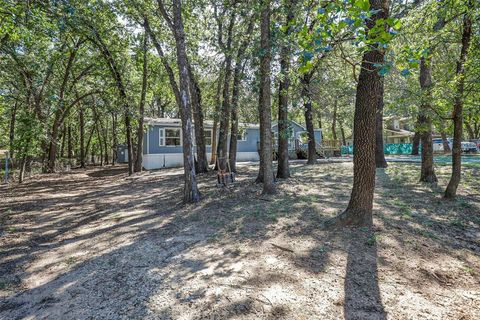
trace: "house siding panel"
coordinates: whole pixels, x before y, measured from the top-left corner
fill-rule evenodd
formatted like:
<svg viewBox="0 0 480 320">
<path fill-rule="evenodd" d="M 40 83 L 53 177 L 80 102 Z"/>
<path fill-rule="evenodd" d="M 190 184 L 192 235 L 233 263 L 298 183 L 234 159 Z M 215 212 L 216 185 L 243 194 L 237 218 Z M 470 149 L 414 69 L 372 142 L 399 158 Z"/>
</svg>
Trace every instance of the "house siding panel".
<svg viewBox="0 0 480 320">
<path fill-rule="evenodd" d="M 260 136 L 259 129 L 257 128 L 249 128 L 247 129 L 246 130 L 246 141 L 240 141 L 242 140 L 237 141 L 237 152 L 257 152 L 257 144 L 260 140 Z"/>
</svg>

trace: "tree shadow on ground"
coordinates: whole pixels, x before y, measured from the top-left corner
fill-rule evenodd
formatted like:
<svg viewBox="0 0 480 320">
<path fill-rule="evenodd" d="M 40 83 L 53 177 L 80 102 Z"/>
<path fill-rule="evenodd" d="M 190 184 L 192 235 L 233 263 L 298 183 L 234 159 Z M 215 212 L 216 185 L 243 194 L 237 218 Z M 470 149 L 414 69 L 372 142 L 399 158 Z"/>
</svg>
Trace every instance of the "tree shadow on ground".
<svg viewBox="0 0 480 320">
<path fill-rule="evenodd" d="M 100 179 L 115 179 L 115 183 L 107 187 L 95 176 L 83 178 L 35 185 L 39 190 L 62 190 L 67 182 L 76 191 L 73 196 L 65 195 L 36 205 L 37 198 L 24 200 L 26 204 L 1 204 L 0 209 L 38 218 L 40 225 L 21 227 L 30 237 L 12 243 L 0 253 L 0 272 L 10 273 L 29 265 L 44 254 L 78 244 L 92 255 L 82 261 L 53 261 L 34 271 L 40 274 L 54 271 L 58 263 L 71 264 L 64 272 L 28 290 L 0 299 L 0 318 L 87 318 L 128 319 L 135 318 L 174 319 L 182 316 L 195 319 L 223 319 L 247 317 L 279 319 L 295 317 L 288 305 L 275 304 L 256 294 L 274 284 L 285 286 L 301 279 L 278 276 L 274 271 L 259 270 L 250 274 L 242 273 L 244 260 L 258 260 L 256 247 L 272 244 L 272 236 L 282 235 L 281 240 L 291 241 L 292 251 L 275 251 L 274 255 L 287 257 L 296 268 L 301 268 L 321 280 L 329 264 L 338 267 L 338 261 L 330 261 L 333 251 L 341 251 L 345 268 L 334 280 L 343 279 L 343 311 L 345 319 L 386 319 L 378 283 L 377 230 L 345 229 L 340 232 L 319 230 L 322 223 L 334 214 L 324 208 L 340 211 L 347 206 L 348 197 L 344 193 L 351 187 L 351 177 L 328 174 L 311 179 L 305 172 L 318 169 L 321 165 L 295 168 L 300 174 L 287 182 L 278 183 L 293 187 L 272 198 L 259 197 L 260 187 L 251 182 L 255 176 L 255 168 L 240 169 L 238 182 L 233 189 L 216 189 L 214 172 L 198 178 L 205 198 L 195 206 L 181 206 L 178 201 L 183 193 L 178 183 L 181 175 L 167 169 L 163 175 L 140 176 L 128 179 L 122 174 L 111 176 L 107 175 Z M 312 247 L 304 254 L 295 253 L 295 241 L 311 241 Z M 403 226 L 401 221 L 382 216 L 376 211 L 377 221 L 390 221 L 392 226 Z M 225 292 L 229 287 L 243 293 L 229 298 Z M 323 194 L 313 194 L 319 184 Z M 320 293 L 311 300 L 323 300 Z M 104 248 L 97 250 L 97 244 L 103 244 Z M 243 252 L 242 245 L 252 250 Z M 332 313 L 341 308 L 332 306 Z M 93 187 L 87 182 L 95 179 Z M 297 190 L 303 186 L 304 194 Z M 21 277 L 32 276 L 28 272 Z M 88 230 L 80 229 L 87 224 Z M 26 206 L 31 210 L 23 212 Z M 261 309 L 267 304 L 268 310 Z"/>
<path fill-rule="evenodd" d="M 202 188 L 206 195 L 205 200 L 195 206 L 180 206 L 176 199 L 181 198 L 181 188 L 174 188 L 171 194 L 157 193 L 174 185 L 179 177 L 174 174 L 167 179 L 139 180 L 134 184 L 127 180 L 101 190 L 81 185 L 87 181 L 77 182 L 75 195 L 58 197 L 40 206 L 35 206 L 36 199 L 31 199 L 31 211 L 42 217 L 42 226 L 32 228 L 24 227 L 22 231 L 30 236 L 2 248 L 0 270 L 5 273 L 13 273 L 30 265 L 43 255 L 56 249 L 63 250 L 76 243 L 92 255 L 77 263 L 74 257 L 65 256 L 66 261 L 54 260 L 31 272 L 41 275 L 55 269 L 60 264 L 70 264 L 64 272 L 33 288 L 1 299 L 0 318 L 113 318 L 117 319 L 144 318 L 167 319 L 179 317 L 172 313 L 172 306 L 189 304 L 206 299 L 205 294 L 211 280 L 225 278 L 239 272 L 231 267 L 243 258 L 243 253 L 222 250 L 224 244 L 231 248 L 237 242 L 261 241 L 266 238 L 271 225 L 275 223 L 278 215 L 272 215 L 273 210 L 258 210 L 257 188 L 245 188 L 252 182 L 240 180 L 238 189 L 224 192 L 211 187 Z M 241 302 L 232 302 L 231 308 L 223 307 L 232 318 L 238 313 L 250 311 Z M 117 220 L 113 223 L 105 223 L 119 212 L 127 210 L 139 211 L 139 215 L 127 216 L 125 221 Z M 122 197 L 126 194 L 141 195 L 124 198 L 118 205 L 108 206 L 108 199 Z M 4 205 L 9 209 L 23 216 L 31 213 L 19 207 Z M 188 281 L 194 277 L 201 277 L 200 288 L 190 286 Z M 94 205 L 90 211 L 76 210 L 76 206 L 85 206 Z M 60 204 L 63 208 L 63 213 L 58 218 L 55 212 Z M 96 252 L 97 242 L 103 243 L 107 246 Z M 33 275 L 24 270 L 19 276 L 26 278 Z M 247 197 L 239 206 L 238 198 Z M 54 188 L 61 188 L 61 184 L 54 182 Z M 37 186 L 49 190 L 49 185 Z M 91 226 L 86 231 L 79 228 Z M 132 235 L 123 242 L 123 237 Z M 157 185 L 162 182 L 162 190 Z M 64 210 L 71 207 L 75 210 Z"/>
<path fill-rule="evenodd" d="M 344 301 L 344 318 L 348 320 L 364 319 L 381 320 L 386 320 L 386 313 L 382 303 L 378 281 L 377 250 L 377 245 L 375 239 L 375 233 L 370 230 L 345 230 L 345 234 L 350 232 L 356 234 L 345 239 L 346 250 L 348 254 L 345 274 L 344 291 L 345 296 Z"/>
</svg>

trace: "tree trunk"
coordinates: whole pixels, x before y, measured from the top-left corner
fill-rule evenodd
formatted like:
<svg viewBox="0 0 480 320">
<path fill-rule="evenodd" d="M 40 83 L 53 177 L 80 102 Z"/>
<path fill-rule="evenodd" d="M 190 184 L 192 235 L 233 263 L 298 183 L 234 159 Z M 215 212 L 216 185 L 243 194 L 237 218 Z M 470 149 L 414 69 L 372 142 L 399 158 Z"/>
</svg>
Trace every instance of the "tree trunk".
<svg viewBox="0 0 480 320">
<path fill-rule="evenodd" d="M 124 109 L 125 107 L 124 119 L 126 135 L 127 148 L 128 152 L 128 171 L 129 175 L 133 174 L 133 160 L 135 156 L 133 152 L 132 134 L 131 123 L 130 117 L 128 109 L 128 105 L 125 104 Z"/>
<path fill-rule="evenodd" d="M 86 153 L 85 152 L 85 125 L 84 112 L 83 107 L 80 107 L 79 114 L 80 120 L 79 118 L 80 126 L 80 165 L 81 169 L 86 167 L 85 160 Z M 71 152 L 71 151 L 72 150 L 68 151 Z"/>
<path fill-rule="evenodd" d="M 208 161 L 206 151 L 203 122 L 204 117 L 201 105 L 201 91 L 190 64 L 187 58 L 187 70 L 189 74 L 189 93 L 191 106 L 190 109 L 193 110 L 193 118 L 195 122 L 195 135 L 197 155 L 196 168 L 197 173 L 208 172 Z M 183 103 L 178 85 L 175 79 L 174 73 L 165 55 L 161 46 L 152 30 L 150 28 L 148 20 L 145 16 L 144 19 L 146 32 L 148 33 L 159 55 L 167 73 L 171 87 L 176 99 L 177 105 L 181 113 Z M 169 24 L 172 23 L 167 15 L 162 3 L 158 2 L 163 15 L 167 19 Z M 164 116 L 164 108 L 161 109 L 162 117 Z M 172 25 L 170 26 L 174 35 L 176 31 L 172 29 Z M 178 6 L 182 6 L 179 2 Z"/>
<path fill-rule="evenodd" d="M 239 94 L 241 73 L 242 73 L 242 66 L 241 57 L 237 57 L 234 73 L 233 88 L 232 86 L 231 124 L 230 142 L 229 151 L 229 157 L 230 169 L 234 172 L 236 172 L 236 162 L 237 146 L 238 124 L 238 113 L 237 111 Z"/>
<path fill-rule="evenodd" d="M 9 155 L 11 159 L 14 159 L 14 147 L 15 127 L 16 122 L 17 106 L 17 102 L 15 101 L 11 114 L 10 120 L 9 135 Z"/>
<path fill-rule="evenodd" d="M 183 141 L 183 152 L 184 174 L 184 203 L 190 203 L 200 201 L 200 195 L 197 184 L 195 168 L 192 138 L 192 112 L 189 91 L 189 85 L 190 81 L 189 77 L 188 64 L 189 64 L 186 52 L 185 35 L 182 17 L 181 0 L 173 0 L 173 24 L 170 26 L 174 35 L 176 45 L 177 61 L 179 72 L 179 90 L 181 101 L 181 105 L 180 112 L 182 121 Z M 164 18 L 169 20 L 169 18 L 165 13 Z M 166 12 L 164 7 L 162 12 Z"/>
<path fill-rule="evenodd" d="M 465 125 L 468 133 L 468 138 L 471 139 L 475 139 L 476 137 L 475 138 L 475 133 L 473 128 L 471 124 L 467 121 L 465 121 Z"/>
<path fill-rule="evenodd" d="M 171 66 L 170 66 L 168 58 L 165 55 L 159 41 L 157 40 L 156 36 L 153 32 L 150 27 L 148 18 L 144 15 L 144 22 L 145 30 L 150 36 L 152 43 L 155 47 L 157 52 L 161 59 L 163 65 L 167 73 L 172 90 L 173 91 L 178 108 L 180 109 L 182 104 L 179 90 L 177 82 L 176 83 L 174 72 Z"/>
<path fill-rule="evenodd" d="M 93 124 L 89 135 L 87 141 L 85 148 L 85 153 L 84 151 L 85 156 L 85 158 L 88 154 L 92 140 L 93 136 L 95 132 L 96 124 L 97 124 L 96 119 Z M 93 144 L 92 146 L 92 150 L 91 154 L 92 156 L 94 152 L 93 149 Z"/>
<path fill-rule="evenodd" d="M 98 123 L 96 127 L 98 143 L 100 152 L 100 166 L 103 166 L 103 157 L 104 153 L 103 148 L 103 141 L 101 133 L 100 126 Z"/>
<path fill-rule="evenodd" d="M 116 116 L 113 112 L 112 114 L 112 141 L 113 145 L 112 152 L 112 166 L 114 166 L 116 164 L 117 160 L 117 149 L 118 145 L 117 132 L 117 121 Z"/>
<path fill-rule="evenodd" d="M 60 156 L 62 158 L 64 158 L 65 145 L 66 141 L 67 128 L 67 124 L 64 122 L 63 126 L 61 143 Z"/>
<path fill-rule="evenodd" d="M 67 85 L 71 74 L 71 70 L 73 67 L 77 51 L 82 43 L 82 41 L 78 41 L 72 51 L 70 51 L 69 57 L 64 71 L 63 78 L 59 91 L 59 99 L 57 108 L 55 112 L 55 116 L 51 132 L 49 145 L 47 171 L 51 172 L 55 172 L 55 168 L 57 153 L 57 144 L 58 136 L 60 131 L 60 127 L 63 123 L 70 110 L 76 103 L 76 102 L 67 106 L 65 104 L 65 94 L 67 89 Z M 76 94 L 76 101 L 80 100 L 86 96 L 79 97 L 77 92 Z M 79 78 L 73 80 L 73 86 Z"/>
<path fill-rule="evenodd" d="M 454 199 L 456 196 L 457 190 L 461 177 L 461 142 L 463 134 L 463 102 L 465 78 L 465 65 L 471 40 L 472 28 L 472 24 L 471 11 L 467 11 L 464 15 L 463 23 L 462 42 L 462 46 L 460 56 L 457 63 L 456 76 L 456 91 L 453 114 L 454 131 L 452 157 L 452 174 L 444 196 L 448 199 Z M 472 0 L 468 1 L 468 7 L 472 9 Z"/>
<path fill-rule="evenodd" d="M 336 126 L 337 118 L 337 112 L 338 104 L 337 99 L 335 99 L 333 112 L 332 121 L 332 129 L 331 127 L 332 133 L 332 138 L 333 140 L 337 140 Z"/>
<path fill-rule="evenodd" d="M 421 138 L 422 152 L 421 174 L 420 181 L 428 183 L 434 183 L 438 182 L 434 169 L 432 134 L 432 122 L 428 113 L 430 109 L 432 81 L 431 74 L 431 59 L 421 58 L 420 75 L 419 79 L 423 97 L 420 107 L 419 122 Z"/>
<path fill-rule="evenodd" d="M 237 141 L 238 131 L 238 102 L 239 98 L 240 84 L 243 73 L 244 65 L 243 61 L 243 57 L 250 41 L 250 36 L 252 33 L 254 26 L 255 19 L 255 15 L 253 15 L 248 25 L 246 34 L 248 35 L 240 45 L 237 54 L 234 71 L 234 75 L 232 91 L 231 110 L 231 129 L 230 136 L 229 157 L 230 169 L 234 172 L 236 172 Z"/>
<path fill-rule="evenodd" d="M 25 174 L 25 169 L 26 165 L 27 157 L 26 155 L 23 155 L 22 159 L 21 159 L 19 175 L 19 183 L 23 183 Z"/>
<path fill-rule="evenodd" d="M 376 110 L 376 141 L 375 156 L 376 168 L 387 168 L 387 163 L 385 159 L 384 149 L 383 132 L 383 120 L 384 98 L 383 100 L 384 92 L 384 85 L 383 83 L 384 79 L 382 76 L 381 81 L 382 81 L 381 88 L 381 95 L 376 102 L 378 102 Z"/>
<path fill-rule="evenodd" d="M 263 187 L 262 194 L 273 194 L 276 190 L 274 180 L 272 150 L 271 113 L 271 80 L 270 76 L 271 60 L 270 31 L 270 0 L 262 0 L 262 6 L 260 28 L 261 37 L 260 42 L 262 54 L 260 60 L 260 83 L 259 106 L 260 130 L 260 167 L 259 172 L 263 172 Z"/>
<path fill-rule="evenodd" d="M 342 141 L 342 145 L 346 146 L 347 145 L 346 140 L 345 129 L 344 131 L 343 122 L 341 121 L 339 121 L 341 135 Z"/>
<path fill-rule="evenodd" d="M 306 73 L 302 78 L 302 96 L 304 103 L 304 111 L 306 126 L 308 137 L 308 157 L 307 164 L 316 164 L 316 145 L 314 132 L 313 115 L 312 100 L 311 95 L 310 84 L 313 73 Z"/>
<path fill-rule="evenodd" d="M 91 150 L 92 150 L 90 156 L 90 161 L 91 165 L 95 166 L 96 164 L 95 159 L 96 147 L 95 149 L 96 145 L 97 144 L 93 144 Z"/>
<path fill-rule="evenodd" d="M 139 110 L 139 115 L 137 133 L 137 151 L 135 161 L 135 165 L 134 172 L 141 172 L 142 170 L 143 161 L 144 127 L 144 122 L 145 104 L 147 87 L 148 73 L 148 38 L 147 33 L 148 32 L 144 31 L 143 44 L 143 59 L 142 82 L 141 95 L 140 99 Z"/>
<path fill-rule="evenodd" d="M 369 226 L 373 223 L 372 215 L 373 199 L 375 184 L 375 152 L 376 130 L 376 112 L 379 102 L 382 96 L 382 91 L 383 81 L 376 66 L 384 63 L 384 50 L 377 48 L 372 48 L 372 50 L 366 52 L 363 56 L 361 69 L 357 86 L 354 119 L 354 181 L 350 200 L 347 209 L 340 215 L 327 224 L 337 226 L 352 225 L 359 226 L 364 225 Z M 367 23 L 368 30 L 374 27 L 378 19 L 386 19 L 388 16 L 388 0 L 370 0 L 370 9 L 375 12 Z"/>
<path fill-rule="evenodd" d="M 412 150 L 411 155 L 419 155 L 419 149 L 421 134 L 417 131 L 416 131 L 413 138 L 412 145 Z"/>
<path fill-rule="evenodd" d="M 133 160 L 135 155 L 133 153 L 132 132 L 130 114 L 130 107 L 128 103 L 128 97 L 127 97 L 125 85 L 117 64 L 109 49 L 105 43 L 96 29 L 92 27 L 92 30 L 95 36 L 95 43 L 99 48 L 103 56 L 107 63 L 111 73 L 115 81 L 120 98 L 121 103 L 123 104 L 124 118 L 125 127 L 126 135 L 128 155 L 128 169 L 129 175 L 133 174 Z"/>
<path fill-rule="evenodd" d="M 105 127 L 103 128 L 104 136 L 104 151 L 105 149 L 104 157 L 104 161 L 107 166 L 109 163 L 109 153 L 110 151 L 108 147 L 109 143 L 108 128 L 108 117 L 106 117 Z"/>
<path fill-rule="evenodd" d="M 220 168 L 214 167 L 217 169 L 225 170 L 226 168 L 228 153 L 227 155 L 229 123 L 231 110 L 230 97 L 230 85 L 232 74 L 232 51 L 233 29 L 235 22 L 235 13 L 232 11 L 228 28 L 227 41 L 224 51 L 225 55 L 225 75 L 224 79 L 222 103 L 221 106 L 220 113 L 219 136 L 217 150 L 218 164 Z"/>
<path fill-rule="evenodd" d="M 444 154 L 447 154 L 451 152 L 451 150 L 447 137 L 446 133 L 443 131 L 440 132 L 442 141 Z"/>
<path fill-rule="evenodd" d="M 295 0 L 288 0 L 285 4 L 285 8 L 286 18 L 284 26 L 286 27 L 285 38 L 280 49 L 280 75 L 278 99 L 278 157 L 277 178 L 286 179 L 290 177 L 289 163 L 288 134 L 289 123 L 288 118 L 288 101 L 290 82 L 289 73 L 290 69 L 291 51 L 289 40 L 289 36 L 293 30 L 292 23 L 294 20 L 294 10 Z"/>
<path fill-rule="evenodd" d="M 189 63 L 188 67 L 190 79 L 190 92 L 192 101 L 193 117 L 194 123 L 195 121 L 194 129 L 196 145 L 196 152 L 197 156 L 196 160 L 196 173 L 203 173 L 208 172 L 208 161 L 206 151 L 205 139 L 204 130 L 204 117 L 202 108 L 201 104 L 202 100 L 201 95 L 201 90 L 197 81 L 194 74 L 190 64 Z"/>
<path fill-rule="evenodd" d="M 214 116 L 213 114 L 214 119 L 212 133 L 212 143 L 211 150 L 212 154 L 211 155 L 210 164 L 216 164 L 218 140 L 217 138 L 218 132 L 218 124 L 221 100 L 221 95 L 223 78 L 222 75 L 223 65 L 221 69 L 220 67 L 220 72 L 218 80 L 215 98 L 215 107 Z"/>
<path fill-rule="evenodd" d="M 59 133 L 60 123 L 59 115 L 57 112 L 55 118 L 52 128 L 52 130 L 50 135 L 50 139 L 48 151 L 48 164 L 47 171 L 52 173 L 55 172 L 55 168 L 57 151 L 57 142 Z"/>
</svg>

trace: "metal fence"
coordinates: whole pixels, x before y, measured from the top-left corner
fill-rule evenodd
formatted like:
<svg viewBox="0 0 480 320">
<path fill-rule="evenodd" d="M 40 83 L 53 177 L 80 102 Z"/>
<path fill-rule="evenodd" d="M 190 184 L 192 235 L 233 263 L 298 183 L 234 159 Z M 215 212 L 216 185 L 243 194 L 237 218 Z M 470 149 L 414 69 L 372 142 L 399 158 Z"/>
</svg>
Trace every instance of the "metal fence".
<svg viewBox="0 0 480 320">
<path fill-rule="evenodd" d="M 410 143 L 405 143 L 401 144 L 384 144 L 384 154 L 389 155 L 407 155 L 411 154 L 413 145 Z M 341 150 L 342 155 L 351 155 L 354 153 L 353 146 L 343 146 L 342 145 Z"/>
</svg>

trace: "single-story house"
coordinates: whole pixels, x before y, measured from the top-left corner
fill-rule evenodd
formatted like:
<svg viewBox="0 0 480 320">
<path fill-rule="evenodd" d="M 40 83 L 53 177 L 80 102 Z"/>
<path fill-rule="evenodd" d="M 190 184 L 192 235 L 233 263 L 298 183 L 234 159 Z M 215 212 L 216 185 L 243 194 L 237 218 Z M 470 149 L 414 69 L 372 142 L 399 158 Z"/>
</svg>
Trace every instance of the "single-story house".
<svg viewBox="0 0 480 320">
<path fill-rule="evenodd" d="M 182 136 L 181 119 L 171 118 L 148 118 L 144 120 L 147 127 L 144 135 L 143 156 L 143 167 L 148 170 L 166 167 L 177 167 L 183 165 L 183 157 Z M 260 137 L 259 124 L 240 123 L 237 138 L 237 161 L 259 161 L 259 156 L 258 152 Z M 293 121 L 290 121 L 289 128 L 289 149 L 293 150 L 308 143 L 305 127 Z M 210 160 L 212 153 L 213 129 L 213 121 L 204 121 L 204 127 L 207 156 Z M 117 147 L 117 158 L 118 162 L 128 162 L 128 151 L 124 144 Z M 275 122 L 272 126 L 272 132 L 274 136 L 274 147 L 278 138 L 278 126 Z M 321 129 L 315 129 L 315 138 L 317 143 L 320 144 L 322 138 Z"/>
</svg>

